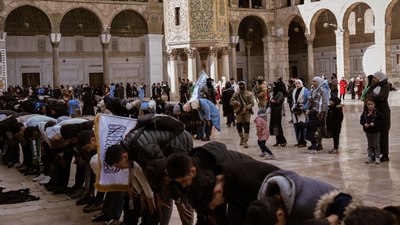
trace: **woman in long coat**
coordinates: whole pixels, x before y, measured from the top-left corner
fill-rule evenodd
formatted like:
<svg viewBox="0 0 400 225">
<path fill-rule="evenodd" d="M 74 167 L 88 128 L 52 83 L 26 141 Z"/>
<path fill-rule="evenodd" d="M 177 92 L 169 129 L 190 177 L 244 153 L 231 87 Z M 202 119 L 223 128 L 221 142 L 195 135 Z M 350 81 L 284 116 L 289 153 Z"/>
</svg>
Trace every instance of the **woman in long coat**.
<svg viewBox="0 0 400 225">
<path fill-rule="evenodd" d="M 348 84 L 344 77 L 343 76 L 340 82 L 339 81 L 340 91 L 340 99 L 344 99 L 343 100 L 345 99 L 346 89 L 348 85 Z"/>
<path fill-rule="evenodd" d="M 271 109 L 271 116 L 269 130 L 270 128 L 270 135 L 275 135 L 276 137 L 276 144 L 272 145 L 275 146 L 281 145 L 283 147 L 285 147 L 287 143 L 287 142 L 284 135 L 282 127 L 282 108 L 286 94 L 286 88 L 283 82 L 282 82 L 278 80 L 274 82 L 273 87 L 273 94 L 270 100 L 269 105 Z"/>
</svg>

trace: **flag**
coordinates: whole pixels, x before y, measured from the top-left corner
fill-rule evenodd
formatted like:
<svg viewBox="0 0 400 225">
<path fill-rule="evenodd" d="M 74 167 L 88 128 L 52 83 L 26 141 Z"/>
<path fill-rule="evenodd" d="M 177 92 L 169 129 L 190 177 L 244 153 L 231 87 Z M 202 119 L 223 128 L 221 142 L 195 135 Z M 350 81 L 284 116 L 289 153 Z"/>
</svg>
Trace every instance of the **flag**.
<svg viewBox="0 0 400 225">
<path fill-rule="evenodd" d="M 106 151 L 109 146 L 120 143 L 125 137 L 136 125 L 136 119 L 111 115 L 109 114 L 97 114 L 95 118 L 95 135 L 97 143 L 97 148 L 99 168 L 96 174 L 96 178 L 97 178 L 95 186 L 97 190 L 105 192 L 112 191 L 129 191 L 129 169 L 119 169 L 108 165 L 104 162 L 105 156 Z"/>
</svg>

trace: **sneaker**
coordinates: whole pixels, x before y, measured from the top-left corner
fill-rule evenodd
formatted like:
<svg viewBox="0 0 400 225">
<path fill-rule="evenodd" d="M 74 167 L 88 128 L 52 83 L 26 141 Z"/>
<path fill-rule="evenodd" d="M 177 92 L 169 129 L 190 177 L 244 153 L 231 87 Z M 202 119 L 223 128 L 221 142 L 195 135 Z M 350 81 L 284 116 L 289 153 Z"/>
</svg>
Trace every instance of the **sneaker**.
<svg viewBox="0 0 400 225">
<path fill-rule="evenodd" d="M 76 201 L 76 205 L 83 205 L 88 204 L 88 203 L 93 201 L 94 199 L 93 197 L 88 194 L 87 193 L 84 197 L 80 198 Z"/>
<path fill-rule="evenodd" d="M 311 149 L 310 154 L 317 154 L 317 150 L 312 150 Z"/>
<path fill-rule="evenodd" d="M 263 153 L 259 154 L 259 157 L 263 157 L 267 155 L 265 152 L 261 152 Z"/>
<path fill-rule="evenodd" d="M 36 182 L 43 181 L 41 180 L 45 179 L 46 176 L 42 173 L 40 175 L 33 178 L 32 177 L 32 181 Z"/>
<path fill-rule="evenodd" d="M 379 158 L 376 158 L 375 160 L 375 164 L 380 164 L 381 162 Z"/>
<path fill-rule="evenodd" d="M 300 148 L 307 147 L 307 145 L 305 144 L 298 144 L 297 147 Z"/>
<path fill-rule="evenodd" d="M 374 163 L 374 160 L 370 159 L 372 158 L 367 158 L 369 159 L 364 163 L 369 164 Z"/>
<path fill-rule="evenodd" d="M 274 160 L 275 158 L 276 157 L 272 154 L 273 155 L 267 155 L 265 158 L 265 160 Z"/>
<path fill-rule="evenodd" d="M 39 182 L 40 185 L 44 185 L 49 183 L 50 181 L 50 176 L 45 176 L 45 178 L 40 181 Z"/>
<path fill-rule="evenodd" d="M 323 146 L 322 145 L 318 145 L 317 148 L 318 151 L 323 150 Z"/>
</svg>

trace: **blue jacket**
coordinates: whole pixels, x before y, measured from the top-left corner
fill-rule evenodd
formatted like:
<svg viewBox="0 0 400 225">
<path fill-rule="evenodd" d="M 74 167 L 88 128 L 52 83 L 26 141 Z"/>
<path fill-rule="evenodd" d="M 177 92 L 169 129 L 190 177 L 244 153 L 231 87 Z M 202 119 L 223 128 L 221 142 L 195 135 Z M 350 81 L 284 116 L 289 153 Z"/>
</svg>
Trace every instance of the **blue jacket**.
<svg viewBox="0 0 400 225">
<path fill-rule="evenodd" d="M 198 99 L 200 106 L 199 111 L 201 119 L 203 119 L 211 121 L 214 127 L 219 131 L 220 131 L 220 114 L 218 110 L 215 105 L 210 101 L 208 99 L 200 98 Z"/>
</svg>

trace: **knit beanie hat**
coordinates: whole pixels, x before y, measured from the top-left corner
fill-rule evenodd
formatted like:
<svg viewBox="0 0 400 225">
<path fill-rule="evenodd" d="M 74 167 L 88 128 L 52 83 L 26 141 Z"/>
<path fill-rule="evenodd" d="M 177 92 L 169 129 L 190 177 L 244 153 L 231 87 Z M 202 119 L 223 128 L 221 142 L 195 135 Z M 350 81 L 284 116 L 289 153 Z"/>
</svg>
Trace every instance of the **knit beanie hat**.
<svg viewBox="0 0 400 225">
<path fill-rule="evenodd" d="M 191 108 L 191 106 L 189 102 L 188 102 L 184 104 L 183 107 L 183 111 L 188 112 L 190 112 Z"/>
<path fill-rule="evenodd" d="M 190 104 L 192 109 L 196 110 L 200 108 L 199 101 L 197 99 L 193 100 Z"/>
<path fill-rule="evenodd" d="M 266 113 L 266 109 L 264 108 L 262 108 L 258 110 L 257 115 L 264 114 Z"/>
<path fill-rule="evenodd" d="M 173 114 L 177 114 L 181 113 L 181 109 L 179 104 L 175 104 L 177 105 L 174 105 L 173 112 Z"/>
<path fill-rule="evenodd" d="M 329 99 L 335 103 L 335 105 L 339 105 L 341 103 L 341 99 L 337 97 L 333 96 Z"/>
<path fill-rule="evenodd" d="M 379 81 L 383 81 L 383 80 L 387 79 L 387 77 L 383 72 L 379 71 L 378 71 L 374 73 L 374 75 Z"/>
</svg>

